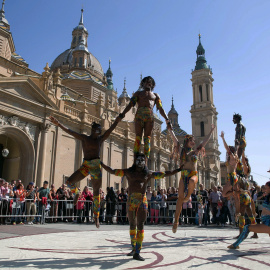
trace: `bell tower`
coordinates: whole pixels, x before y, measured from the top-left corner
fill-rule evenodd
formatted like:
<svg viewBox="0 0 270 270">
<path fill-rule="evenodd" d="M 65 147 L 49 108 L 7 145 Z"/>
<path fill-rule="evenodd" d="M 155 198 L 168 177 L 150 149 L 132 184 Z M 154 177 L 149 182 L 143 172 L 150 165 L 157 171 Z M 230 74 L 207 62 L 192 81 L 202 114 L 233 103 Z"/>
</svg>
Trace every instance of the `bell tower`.
<svg viewBox="0 0 270 270">
<path fill-rule="evenodd" d="M 216 127 L 206 147 L 206 155 L 198 163 L 198 171 L 200 183 L 203 183 L 206 188 L 209 188 L 212 182 L 217 185 L 220 184 L 220 153 L 218 149 L 217 120 L 217 113 L 213 97 L 213 83 L 212 70 L 207 63 L 205 56 L 205 50 L 201 43 L 201 35 L 199 35 L 199 44 L 196 51 L 197 57 L 195 69 L 192 72 L 192 79 L 191 77 L 193 93 L 193 104 L 190 111 L 192 120 L 192 133 L 195 137 L 197 143 L 198 145 L 211 130 L 211 126 L 213 123 Z"/>
</svg>

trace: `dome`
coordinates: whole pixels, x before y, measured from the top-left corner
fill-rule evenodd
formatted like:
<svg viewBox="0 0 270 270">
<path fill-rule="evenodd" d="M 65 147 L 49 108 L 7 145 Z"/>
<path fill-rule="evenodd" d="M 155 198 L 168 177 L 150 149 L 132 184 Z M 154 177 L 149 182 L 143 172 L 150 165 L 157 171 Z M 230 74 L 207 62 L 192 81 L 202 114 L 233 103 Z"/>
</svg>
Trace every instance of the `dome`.
<svg viewBox="0 0 270 270">
<path fill-rule="evenodd" d="M 181 129 L 179 125 L 173 125 L 173 130 L 176 136 L 184 136 L 188 134 L 183 130 Z M 167 135 L 168 131 L 167 129 L 166 129 L 162 131 L 162 134 Z"/>
<path fill-rule="evenodd" d="M 119 97 L 119 99 L 125 98 L 129 98 L 130 100 L 130 97 L 126 91 L 126 89 L 124 89 L 122 93 Z"/>
<path fill-rule="evenodd" d="M 88 33 L 88 32 L 86 28 L 83 24 L 79 24 L 78 26 L 73 29 L 73 31 L 80 30 L 84 31 Z"/>
<path fill-rule="evenodd" d="M 83 50 L 87 50 L 88 54 L 89 53 L 88 58 L 88 62 L 90 66 L 91 67 L 96 71 L 102 75 L 104 75 L 104 73 L 102 67 L 100 63 L 95 56 L 94 56 L 88 51 L 87 47 L 83 45 L 80 47 L 82 45 L 79 45 L 74 49 L 68 49 L 59 55 L 53 62 L 51 66 L 52 71 L 53 70 L 57 68 L 61 68 L 62 65 L 70 65 L 71 67 L 73 60 L 73 51 L 77 49 L 79 47 Z"/>
</svg>

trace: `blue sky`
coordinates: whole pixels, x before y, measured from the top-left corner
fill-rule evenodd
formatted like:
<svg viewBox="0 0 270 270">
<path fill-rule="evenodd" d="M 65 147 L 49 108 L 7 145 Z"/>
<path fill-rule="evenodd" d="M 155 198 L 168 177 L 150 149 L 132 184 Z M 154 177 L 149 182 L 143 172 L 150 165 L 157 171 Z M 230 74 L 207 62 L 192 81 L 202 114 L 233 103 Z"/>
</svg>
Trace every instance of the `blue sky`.
<svg viewBox="0 0 270 270">
<path fill-rule="evenodd" d="M 191 0 L 187 1 L 173 0 L 98 0 L 59 0 L 55 1 L 19 0 L 7 0 L 5 6 L 6 17 L 10 24 L 17 52 L 29 63 L 29 68 L 41 73 L 47 61 L 50 65 L 56 57 L 70 46 L 72 29 L 79 24 L 81 6 L 84 6 L 84 23 L 89 33 L 88 43 L 89 51 L 97 57 L 106 73 L 109 57 L 112 61 L 111 67 L 114 74 L 113 81 L 118 93 L 122 92 L 124 77 L 127 81 L 127 90 L 130 95 L 138 89 L 141 72 L 144 76 L 151 75 L 156 81 L 156 91 L 160 94 L 166 111 L 170 111 L 172 94 L 174 98 L 175 107 L 179 114 L 179 124 L 186 132 L 192 133 L 190 111 L 192 103 L 191 72 L 195 65 L 199 31 L 202 36 L 202 43 L 206 51 L 206 58 L 213 71 L 214 85 L 214 103 L 218 112 L 218 133 L 224 130 L 227 143 L 233 144 L 235 128 L 232 122 L 232 116 L 234 112 L 242 114 L 247 130 L 247 145 L 246 152 L 250 160 L 254 179 L 261 184 L 265 183 L 270 176 L 266 171 L 270 168 L 269 120 L 270 82 L 269 70 L 270 42 L 270 1 L 233 0 L 219 1 Z M 221 160 L 225 160 L 225 151 L 220 139 Z"/>
</svg>

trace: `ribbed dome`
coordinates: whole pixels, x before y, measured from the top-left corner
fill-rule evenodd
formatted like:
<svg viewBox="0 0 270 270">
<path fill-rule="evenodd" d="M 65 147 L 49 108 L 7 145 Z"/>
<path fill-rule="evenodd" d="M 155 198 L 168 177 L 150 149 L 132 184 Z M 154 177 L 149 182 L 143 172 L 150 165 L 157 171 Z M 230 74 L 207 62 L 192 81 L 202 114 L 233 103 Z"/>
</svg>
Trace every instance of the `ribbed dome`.
<svg viewBox="0 0 270 270">
<path fill-rule="evenodd" d="M 179 125 L 173 125 L 173 130 L 176 136 L 184 136 L 188 134 L 183 130 L 181 129 Z M 162 131 L 162 134 L 167 135 L 168 131 L 167 129 L 166 129 Z"/>
<path fill-rule="evenodd" d="M 60 68 L 63 65 L 70 65 L 71 67 L 73 60 L 73 51 L 77 49 L 80 45 L 73 49 L 68 49 L 59 55 L 53 62 L 51 66 L 51 70 L 52 69 Z M 96 71 L 102 75 L 104 75 L 104 73 L 101 65 L 97 58 L 90 53 L 89 53 L 87 48 L 83 45 L 85 47 L 81 47 L 82 50 L 86 49 L 89 54 L 87 63 L 88 62 L 90 66 L 91 67 Z"/>
</svg>

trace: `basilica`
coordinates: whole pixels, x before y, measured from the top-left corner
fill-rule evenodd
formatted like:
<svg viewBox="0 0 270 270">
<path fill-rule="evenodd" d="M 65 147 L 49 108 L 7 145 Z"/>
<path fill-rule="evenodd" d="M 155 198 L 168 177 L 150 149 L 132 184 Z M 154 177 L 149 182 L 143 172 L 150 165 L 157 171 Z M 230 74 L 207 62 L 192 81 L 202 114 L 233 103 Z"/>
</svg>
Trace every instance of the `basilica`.
<svg viewBox="0 0 270 270">
<path fill-rule="evenodd" d="M 82 143 L 49 122 L 49 116 L 52 115 L 69 128 L 79 133 L 91 134 L 91 124 L 95 122 L 101 124 L 103 131 L 109 128 L 118 114 L 122 112 L 129 102 L 131 98 L 127 91 L 125 81 L 122 93 L 119 96 L 113 83 L 113 69 L 109 60 L 106 73 L 98 60 L 98 56 L 94 56 L 88 46 L 88 31 L 83 19 L 83 9 L 78 17 L 79 24 L 74 23 L 74 29 L 66 29 L 67 32 L 72 30 L 70 44 L 62 44 L 64 52 L 54 58 L 53 64 L 44 63 L 44 70 L 42 74 L 30 69 L 27 61 L 16 52 L 12 32 L 12 27 L 7 20 L 3 2 L 0 14 L 0 176 L 8 181 L 19 179 L 26 185 L 30 180 L 40 187 L 45 179 L 59 187 L 76 170 L 80 167 L 83 159 Z M 199 44 L 196 51 L 197 56 L 196 65 L 191 74 L 191 89 L 194 100 L 190 100 L 191 111 L 192 132 L 198 142 L 202 141 L 204 136 L 211 130 L 211 124 L 217 125 L 217 113 L 214 103 L 212 70 L 208 65 L 205 58 L 205 52 L 199 36 Z M 102 161 L 113 168 L 117 169 L 130 167 L 133 163 L 133 147 L 135 138 L 134 127 L 134 118 L 136 111 L 135 106 L 118 125 L 114 131 L 102 146 L 100 156 Z M 173 148 L 173 144 L 166 130 L 162 130 L 162 120 L 155 114 L 154 127 L 151 139 L 151 151 L 148 166 L 151 170 L 169 170 L 179 167 L 170 157 Z M 217 128 L 213 133 L 206 148 L 206 155 L 199 158 L 198 165 L 199 182 L 209 188 L 211 183 L 220 184 L 221 177 L 220 164 L 220 156 L 217 133 Z M 102 185 L 103 191 L 108 186 L 117 190 L 128 185 L 126 179 L 114 176 L 103 170 Z M 186 133 L 179 125 L 177 111 L 172 100 L 171 110 L 167 113 L 173 125 L 174 132 L 181 143 Z M 154 190 L 159 184 L 163 189 L 172 186 L 178 187 L 179 173 L 166 179 L 152 180 L 150 184 Z M 91 177 L 87 177 L 77 185 L 82 188 L 86 185 L 91 186 Z"/>
</svg>

